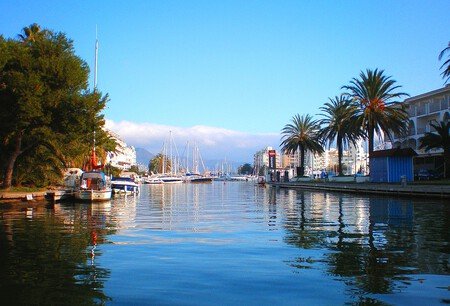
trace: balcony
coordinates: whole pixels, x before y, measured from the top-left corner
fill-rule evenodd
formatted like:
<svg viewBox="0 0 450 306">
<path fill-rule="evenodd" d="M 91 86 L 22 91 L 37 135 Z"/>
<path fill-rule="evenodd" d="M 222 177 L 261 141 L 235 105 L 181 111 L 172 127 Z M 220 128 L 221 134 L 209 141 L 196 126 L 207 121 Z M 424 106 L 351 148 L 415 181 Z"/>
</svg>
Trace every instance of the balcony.
<svg viewBox="0 0 450 306">
<path fill-rule="evenodd" d="M 429 113 L 439 112 L 441 109 L 441 101 L 439 100 L 434 100 L 433 102 L 429 104 Z"/>
<path fill-rule="evenodd" d="M 418 105 L 416 108 L 416 116 L 419 116 L 427 114 L 426 105 Z"/>
</svg>

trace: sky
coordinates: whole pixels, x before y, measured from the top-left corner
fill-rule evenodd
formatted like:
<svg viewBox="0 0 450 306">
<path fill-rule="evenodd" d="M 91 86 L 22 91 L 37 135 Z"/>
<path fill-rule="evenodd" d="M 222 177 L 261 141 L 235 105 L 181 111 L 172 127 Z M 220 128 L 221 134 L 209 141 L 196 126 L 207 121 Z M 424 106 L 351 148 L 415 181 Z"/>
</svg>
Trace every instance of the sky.
<svg viewBox="0 0 450 306">
<path fill-rule="evenodd" d="M 280 142 L 280 131 L 295 114 L 310 114 L 319 119 L 320 108 L 329 98 L 341 94 L 341 88 L 364 69 L 382 69 L 402 86 L 401 90 L 413 96 L 443 87 L 444 81 L 440 75 L 438 54 L 450 42 L 450 1 L 299 1 L 231 1 L 182 1 L 137 1 L 37 1 L 0 0 L 0 34 L 6 37 L 17 37 L 22 28 L 35 22 L 45 28 L 66 33 L 74 42 L 75 52 L 89 64 L 93 76 L 96 26 L 99 40 L 98 87 L 101 92 L 109 95 L 110 100 L 104 112 L 108 128 L 119 134 L 129 145 L 145 148 L 154 153 L 159 152 L 170 130 L 176 143 L 181 147 L 188 141 L 197 143 L 205 158 L 251 161 L 255 152 L 267 146 L 277 147 Z"/>
</svg>

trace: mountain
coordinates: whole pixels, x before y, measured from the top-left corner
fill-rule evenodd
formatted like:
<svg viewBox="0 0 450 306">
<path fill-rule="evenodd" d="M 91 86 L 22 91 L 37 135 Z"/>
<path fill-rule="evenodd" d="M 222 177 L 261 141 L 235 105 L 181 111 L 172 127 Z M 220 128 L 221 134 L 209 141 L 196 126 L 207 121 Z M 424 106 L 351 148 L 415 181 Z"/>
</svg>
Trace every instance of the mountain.
<svg viewBox="0 0 450 306">
<path fill-rule="evenodd" d="M 136 159 L 137 163 L 143 165 L 148 166 L 149 162 L 149 161 L 156 155 L 143 148 L 136 148 Z"/>
</svg>

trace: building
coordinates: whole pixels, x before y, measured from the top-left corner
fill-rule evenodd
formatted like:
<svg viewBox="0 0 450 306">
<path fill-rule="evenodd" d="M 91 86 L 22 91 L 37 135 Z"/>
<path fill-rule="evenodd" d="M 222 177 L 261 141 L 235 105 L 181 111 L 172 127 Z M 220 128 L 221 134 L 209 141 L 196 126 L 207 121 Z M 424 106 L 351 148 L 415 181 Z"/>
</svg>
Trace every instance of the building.
<svg viewBox="0 0 450 306">
<path fill-rule="evenodd" d="M 419 139 L 427 132 L 432 132 L 433 128 L 430 126 L 430 122 L 437 121 L 446 121 L 450 120 L 450 84 L 445 87 L 406 99 L 403 103 L 407 106 L 407 110 L 409 115 L 409 129 L 407 135 L 393 135 L 392 148 L 411 148 L 415 150 L 418 155 L 414 160 L 415 169 L 434 169 L 438 171 L 443 170 L 443 163 L 442 150 L 432 150 L 428 152 L 419 149 L 420 144 Z"/>
<path fill-rule="evenodd" d="M 118 168 L 122 170 L 129 170 L 133 166 L 137 166 L 136 157 L 136 151 L 133 146 L 129 146 L 115 133 L 111 131 L 106 131 L 109 133 L 110 137 L 114 139 L 117 143 L 116 152 L 108 152 L 106 163 L 110 164 L 114 167 Z"/>
<path fill-rule="evenodd" d="M 322 170 L 337 172 L 338 162 L 338 152 L 336 148 L 325 149 L 323 154 L 313 154 L 309 151 L 306 152 L 305 157 L 305 174 L 310 176 L 313 172 L 315 176 L 320 176 Z M 368 162 L 367 163 L 368 158 L 363 146 L 363 141 L 359 141 L 355 146 L 351 145 L 348 149 L 343 151 L 342 162 L 344 170 L 344 174 L 366 173 L 367 166 Z M 282 154 L 282 168 L 296 169 L 300 164 L 300 154 L 298 151 L 290 154 Z"/>
<path fill-rule="evenodd" d="M 263 169 L 268 169 L 269 165 L 269 151 L 272 150 L 276 150 L 272 147 L 267 147 L 259 151 L 254 154 L 254 170 L 257 175 L 262 173 Z M 276 168 L 281 168 L 282 166 L 282 159 L 280 154 L 277 150 L 276 153 Z"/>
</svg>

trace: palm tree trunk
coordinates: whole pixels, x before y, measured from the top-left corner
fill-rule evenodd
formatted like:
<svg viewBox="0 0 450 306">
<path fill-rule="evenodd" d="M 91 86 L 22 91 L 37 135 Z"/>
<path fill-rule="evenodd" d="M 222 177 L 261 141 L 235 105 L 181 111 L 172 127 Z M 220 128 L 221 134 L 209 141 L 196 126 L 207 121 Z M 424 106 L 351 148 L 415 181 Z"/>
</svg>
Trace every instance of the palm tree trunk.
<svg viewBox="0 0 450 306">
<path fill-rule="evenodd" d="M 303 146 L 300 149 L 301 157 L 300 172 L 298 176 L 302 177 L 304 174 L 305 155 L 305 150 Z"/>
<path fill-rule="evenodd" d="M 338 157 L 338 175 L 341 176 L 343 175 L 342 166 L 342 160 L 343 150 L 342 139 L 339 135 L 337 138 Z"/>
<path fill-rule="evenodd" d="M 368 133 L 368 148 L 369 166 L 369 175 L 371 172 L 372 165 L 371 160 L 371 156 L 374 150 L 374 128 L 370 125 L 369 124 Z"/>
<path fill-rule="evenodd" d="M 374 150 L 374 128 L 371 126 L 369 126 L 368 133 L 368 147 L 369 159 Z"/>
<path fill-rule="evenodd" d="M 14 148 L 13 150 L 7 159 L 6 163 L 5 168 L 3 183 L 3 188 L 6 189 L 10 189 L 12 185 L 12 179 L 14 167 L 17 158 L 21 153 L 21 146 L 23 134 L 22 135 L 22 132 L 16 135 L 14 144 Z"/>
</svg>

